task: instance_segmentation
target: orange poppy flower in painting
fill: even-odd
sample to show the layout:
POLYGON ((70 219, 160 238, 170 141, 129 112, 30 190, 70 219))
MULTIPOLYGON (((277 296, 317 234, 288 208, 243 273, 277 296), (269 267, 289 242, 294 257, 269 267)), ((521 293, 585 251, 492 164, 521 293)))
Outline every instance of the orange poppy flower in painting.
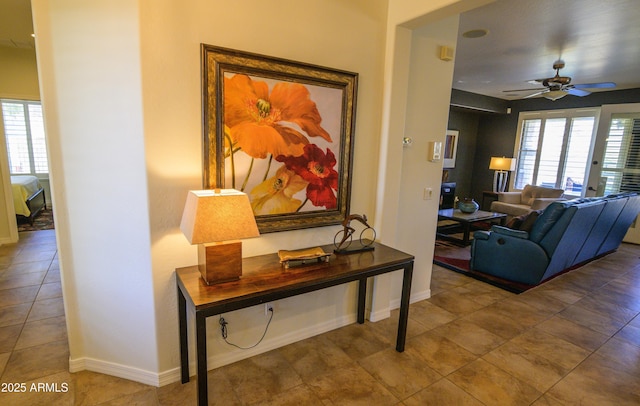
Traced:
POLYGON ((285 163, 288 169, 293 171, 306 181, 310 183, 307 188, 307 199, 311 201, 314 206, 323 206, 327 209, 333 209, 337 207, 337 200, 334 192, 338 187, 338 175, 337 171, 333 169, 337 162, 335 156, 331 150, 328 148, 326 154, 318 147, 314 144, 309 144, 304 147, 304 154, 298 157, 288 156, 278 156, 275 160, 285 163))
POLYGON ((275 85, 270 94, 267 82, 255 81, 246 75, 237 74, 232 77, 224 77, 224 124, 230 128, 230 135, 234 145, 240 148, 252 158, 266 159, 267 154, 295 156, 303 155, 304 145, 310 144, 308 139, 299 129, 305 132, 308 137, 320 137, 331 142, 331 137, 320 125, 322 119, 315 104, 311 99, 308 89, 303 85, 296 83, 280 82, 275 85))
POLYGON ((255 215, 262 215, 292 213, 299 209, 302 204, 300 200, 293 198, 293 195, 302 190, 309 184, 283 164, 277 171, 275 175, 255 187, 250 193, 251 203, 255 215))

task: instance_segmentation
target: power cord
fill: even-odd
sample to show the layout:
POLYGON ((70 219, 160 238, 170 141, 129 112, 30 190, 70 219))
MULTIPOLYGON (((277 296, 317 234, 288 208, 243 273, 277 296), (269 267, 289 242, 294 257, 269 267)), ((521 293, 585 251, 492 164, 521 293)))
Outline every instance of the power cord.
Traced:
POLYGON ((272 307, 269 307, 268 310, 270 312, 270 316, 265 328, 264 332, 261 337, 257 343, 251 346, 247 347, 243 347, 228 341, 227 339, 228 335, 228 330, 227 326, 229 323, 220 314, 219 323, 221 327, 221 331, 222 337, 227 344, 243 350, 251 349, 255 347, 261 343, 266 335, 267 332, 274 315, 274 311, 272 307))

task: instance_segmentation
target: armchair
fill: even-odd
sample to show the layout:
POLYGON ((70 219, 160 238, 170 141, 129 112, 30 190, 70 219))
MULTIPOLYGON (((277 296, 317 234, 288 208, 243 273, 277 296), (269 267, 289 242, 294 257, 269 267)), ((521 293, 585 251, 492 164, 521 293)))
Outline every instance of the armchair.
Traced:
POLYGON ((526 185, 522 191, 508 192, 502 192, 498 193, 498 200, 492 202, 490 210, 494 212, 498 212, 507 214, 509 218, 522 215, 537 210, 541 210, 545 208, 554 201, 566 200, 562 197, 564 193, 564 189, 556 189, 539 186, 526 185))

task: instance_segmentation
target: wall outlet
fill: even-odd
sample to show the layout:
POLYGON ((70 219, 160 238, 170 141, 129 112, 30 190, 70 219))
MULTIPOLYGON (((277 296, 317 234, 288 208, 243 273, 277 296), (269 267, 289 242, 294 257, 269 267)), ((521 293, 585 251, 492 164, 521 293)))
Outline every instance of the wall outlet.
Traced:
POLYGON ((265 303, 265 316, 269 316, 270 308, 272 312, 273 311, 273 307, 272 303, 265 303))

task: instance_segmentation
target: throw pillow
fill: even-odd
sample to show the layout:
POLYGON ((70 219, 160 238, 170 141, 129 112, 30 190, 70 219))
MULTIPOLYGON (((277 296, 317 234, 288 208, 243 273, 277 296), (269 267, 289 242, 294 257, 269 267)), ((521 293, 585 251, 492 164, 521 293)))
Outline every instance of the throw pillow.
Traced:
POLYGON ((534 211, 512 218, 506 225, 506 227, 515 230, 525 231, 530 232, 535 222, 542 210, 538 211, 534 211))
POLYGON ((538 210, 539 211, 533 211, 526 215, 521 224, 519 230, 523 231, 530 232, 535 222, 542 211, 538 210))

